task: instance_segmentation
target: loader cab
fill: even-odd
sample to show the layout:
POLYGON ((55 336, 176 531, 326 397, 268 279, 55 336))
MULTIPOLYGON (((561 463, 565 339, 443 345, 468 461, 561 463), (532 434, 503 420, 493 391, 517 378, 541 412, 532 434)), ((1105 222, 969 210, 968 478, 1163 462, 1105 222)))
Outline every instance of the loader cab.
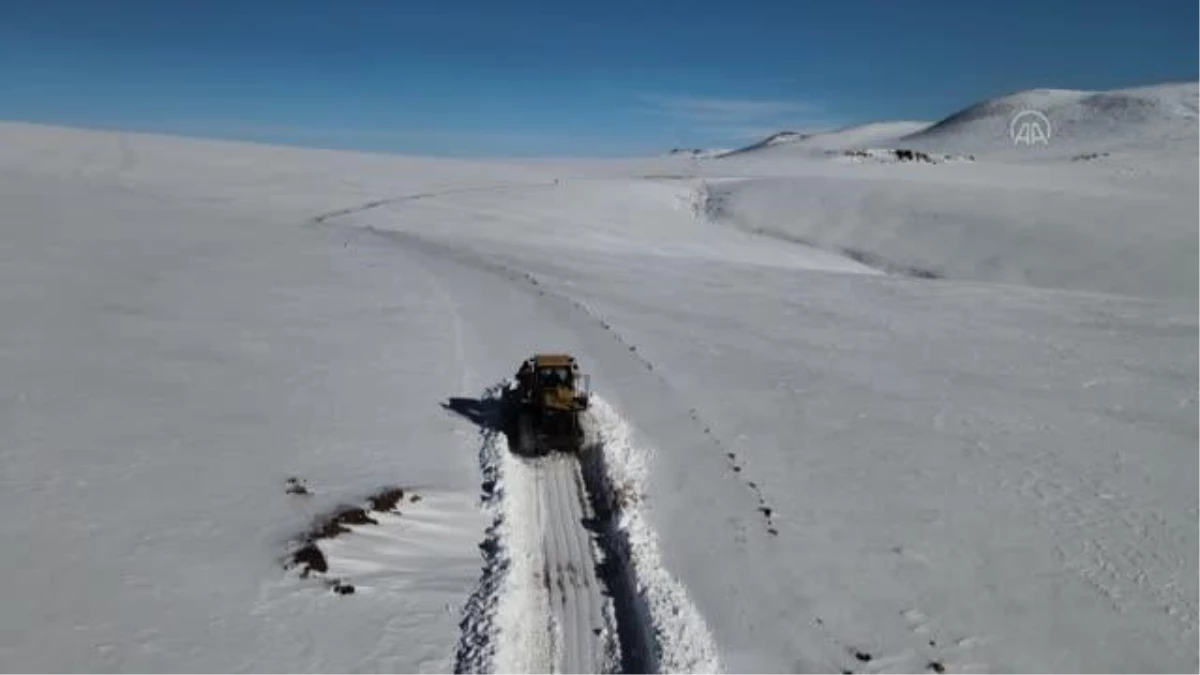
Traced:
POLYGON ((538 354, 525 361, 517 375, 518 386, 530 395, 541 396, 537 393, 556 392, 555 398, 572 399, 576 401, 575 405, 586 405, 590 384, 588 376, 581 373, 577 362, 574 357, 564 354, 538 354))
POLYGON ((537 371, 538 385, 542 388, 552 388, 565 387, 574 388, 574 373, 567 367, 556 366, 539 368, 537 371))
POLYGON ((525 360, 518 371, 516 386, 506 392, 512 435, 521 454, 538 455, 553 450, 577 451, 584 447, 586 436, 584 419, 589 407, 589 377, 583 374, 574 358, 565 354, 548 354, 542 353, 525 360))

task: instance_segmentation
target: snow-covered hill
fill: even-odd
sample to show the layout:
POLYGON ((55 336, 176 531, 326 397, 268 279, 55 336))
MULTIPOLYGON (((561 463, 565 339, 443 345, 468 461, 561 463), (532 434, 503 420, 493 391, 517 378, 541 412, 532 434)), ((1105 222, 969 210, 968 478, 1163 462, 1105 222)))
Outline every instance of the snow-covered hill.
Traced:
POLYGON ((786 157, 790 155, 822 154, 826 151, 864 148, 870 146, 885 145, 899 138, 928 127, 929 122, 901 121, 870 123, 850 126, 830 131, 803 134, 794 132, 778 132, 750 146, 722 154, 726 157, 749 156, 764 157, 786 157))
POLYGON ((943 152, 968 153, 1007 152, 1059 156, 1118 149, 1139 149, 1170 150, 1174 146, 1186 146, 1185 151, 1195 150, 1198 120, 1198 83, 1180 83, 1101 92, 1047 89, 1035 89, 981 102, 951 115, 926 129, 906 136, 898 141, 904 145, 943 152), (1012 131, 1013 117, 1026 110, 1040 112, 1050 123, 1049 142, 1014 146, 1012 131))
POLYGON ((1183 150, 1186 155, 1195 143, 1200 107, 1197 83, 1175 83, 1112 91, 1090 91, 1039 89, 1019 92, 976 103, 937 122, 895 121, 856 125, 832 131, 811 133, 780 132, 749 146, 726 153, 724 157, 767 159, 814 156, 830 150, 854 150, 874 147, 915 149, 938 153, 983 155, 1013 161, 1036 159, 1067 159, 1100 152, 1149 150, 1160 154, 1183 150), (1048 121, 1046 142, 1014 144, 1014 117, 1025 111, 1035 111, 1048 121))
POLYGON ((726 157, 719 166, 701 169, 715 180, 703 188, 706 213, 712 220, 755 233, 843 253, 885 269, 956 279, 1160 297, 1196 298, 1198 144, 1197 85, 1183 83, 1109 92, 1037 90, 984 102, 889 144, 876 140, 864 151, 813 153, 812 138, 726 157), (1009 135, 1012 116, 1026 109, 1040 109, 1053 125, 1045 145, 1015 145, 1009 135), (887 147, 950 154, 951 162, 891 162, 887 147))
POLYGON ((1177 671, 1197 669, 1197 315, 1194 297, 1196 152, 1149 144, 1095 161, 854 164, 807 156, 519 163, 418 160, 0 123, 0 513, 0 662, 6 669, 136 671, 411 671, 559 669, 575 664, 664 671, 1177 671), (599 445, 575 464, 533 461, 508 453, 493 421, 495 386, 535 350, 571 351, 592 376, 599 445), (401 502, 378 503, 387 486, 404 488, 401 502), (912 278, 934 264, 945 279, 912 278))

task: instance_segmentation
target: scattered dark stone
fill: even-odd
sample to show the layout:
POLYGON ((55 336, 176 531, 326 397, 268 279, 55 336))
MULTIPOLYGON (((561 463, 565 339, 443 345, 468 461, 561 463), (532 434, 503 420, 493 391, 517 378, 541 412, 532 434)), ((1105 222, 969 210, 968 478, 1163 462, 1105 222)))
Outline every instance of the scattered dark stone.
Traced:
POLYGON ((941 674, 945 672, 945 666, 941 663, 937 661, 932 661, 927 664, 927 669, 933 672, 941 674))
POLYGON ((286 481, 286 486, 285 490, 286 494, 307 496, 311 494, 303 480, 296 477, 289 477, 286 481))
POLYGON ((740 473, 742 469, 740 466, 734 465, 731 469, 736 473, 740 473))
POLYGON ((934 163, 933 158, 925 152, 908 149, 894 149, 893 153, 897 160, 904 162, 919 161, 929 163, 934 163))
POLYGON ((379 493, 367 498, 372 510, 381 512, 396 511, 396 505, 404 498, 404 490, 397 487, 390 487, 382 489, 379 493))
POLYGON ((854 656, 858 661, 863 662, 868 662, 872 660, 872 655, 864 651, 855 651, 854 656))
POLYGON ((936 647, 936 641, 933 639, 929 639, 928 643, 930 647, 936 647))
POLYGON ((761 506, 757 509, 763 513, 766 518, 771 518, 773 511, 770 507, 761 506))
POLYGON ((772 536, 778 536, 778 533, 779 534, 777 529, 773 527, 768 527, 767 532, 772 536))
POLYGON ((843 669, 840 671, 842 675, 853 675, 853 671, 852 671, 848 669, 843 669))
POLYGON ((310 542, 295 552, 292 557, 293 564, 302 568, 300 574, 301 578, 307 578, 311 572, 323 573, 328 571, 328 565, 324 555, 315 544, 310 542))
POLYGON ((369 516, 364 509, 358 508, 351 508, 338 513, 338 519, 343 523, 353 525, 378 524, 378 522, 369 516))
POLYGON ((598 636, 602 633, 602 629, 600 628, 593 628, 592 630, 593 634, 598 636))
POLYGON ((757 484, 753 481, 748 481, 747 485, 752 489, 757 489, 757 484))
POLYGON ((354 594, 356 589, 353 585, 340 582, 333 583, 332 590, 339 595, 347 595, 354 594))
MULTIPOLYGON (((416 494, 412 494, 409 498, 410 503, 416 503, 418 502, 422 499, 420 495, 416 494)), ((493 487, 494 487, 494 482, 492 483, 493 487)))

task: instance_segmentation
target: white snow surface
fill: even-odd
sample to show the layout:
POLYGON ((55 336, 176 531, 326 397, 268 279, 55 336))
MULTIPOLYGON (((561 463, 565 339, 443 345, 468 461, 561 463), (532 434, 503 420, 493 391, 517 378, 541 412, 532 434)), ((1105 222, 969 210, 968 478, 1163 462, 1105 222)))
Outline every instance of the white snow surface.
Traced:
MULTIPOLYGON (((635 502, 619 513, 662 670, 878 671, 1193 671, 1197 669, 1197 463, 1196 152, 1193 87, 1172 115, 1110 116, 1117 138, 1103 158, 1075 162, 1065 133, 1056 154, 980 153, 975 163, 928 165, 847 164, 810 156, 504 163, 375 156, 2 123, 0 131, 0 510, 1 663, 6 670, 201 671, 446 671, 454 668, 470 603, 487 579, 479 545, 498 535, 513 552, 533 551, 523 488, 481 508, 480 427, 450 407, 451 398, 478 399, 535 350, 569 351, 579 357, 600 399, 611 478, 632 481, 635 502), (356 584, 355 595, 337 596, 317 577, 301 578, 280 564, 315 519, 341 503, 357 504, 383 485, 400 485, 424 498, 323 545, 332 576, 356 584), (507 509, 521 536, 490 531, 497 509, 507 509), (311 497, 284 494, 289 475, 306 479, 311 497), (917 268, 939 272, 939 280, 906 277, 917 268)), ((506 639, 547 619, 504 589, 480 617, 481 657, 518 665, 535 638, 506 639)), ((1168 113, 1174 96, 1150 90, 1168 113)))
POLYGON ((1016 166, 982 161, 940 164, 866 164, 850 167, 843 161, 788 170, 782 175, 710 182, 704 186, 703 207, 709 221, 783 242, 807 243, 825 250, 861 252, 879 261, 882 268, 920 270, 953 280, 1013 284, 1162 298, 1195 298, 1198 240, 1196 186, 1200 178, 1194 158, 1169 158, 1177 170, 1159 180, 1128 177, 1125 172, 1157 171, 1163 164, 1144 157, 1114 160, 1107 166, 1066 171, 1062 165, 1016 166))

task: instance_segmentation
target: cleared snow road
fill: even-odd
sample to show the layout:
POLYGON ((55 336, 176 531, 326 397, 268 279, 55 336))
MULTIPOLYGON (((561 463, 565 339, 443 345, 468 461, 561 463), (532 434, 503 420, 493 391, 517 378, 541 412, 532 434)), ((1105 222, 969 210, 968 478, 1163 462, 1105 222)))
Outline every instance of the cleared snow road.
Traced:
MULTIPOLYGON (((622 569, 620 564, 611 565, 599 537, 604 534, 590 497, 604 486, 586 483, 580 457, 602 452, 591 446, 581 455, 558 453, 526 458, 511 452, 504 434, 488 423, 481 425, 483 443, 480 456, 485 501, 495 503, 496 523, 481 546, 488 564, 466 613, 455 670, 461 672, 617 672, 630 665, 641 666, 620 654, 618 621, 612 593, 600 570, 622 569)), ((495 412, 494 399, 484 397, 489 409, 495 412)))
POLYGON ((517 582, 530 592, 546 596, 535 601, 549 610, 543 617, 548 635, 549 653, 529 664, 533 670, 555 672, 610 672, 614 671, 616 647, 610 611, 605 611, 610 603, 596 574, 597 548, 583 522, 593 519, 578 462, 572 457, 554 455, 535 459, 520 459, 512 463, 511 479, 533 498, 524 502, 523 526, 531 527, 538 545, 522 554, 531 556, 532 583, 517 582))
MULTIPOLYGON (((598 441, 576 454, 555 453, 538 457, 524 457, 510 451, 505 434, 490 424, 482 424, 480 458, 485 503, 491 504, 494 521, 480 547, 484 553, 485 569, 464 613, 455 672, 716 672, 722 669, 707 628, 681 586, 661 566, 655 538, 641 513, 644 467, 641 450, 630 444, 629 429, 610 404, 597 396, 590 416, 598 441)), ((482 400, 487 408, 494 399, 489 395, 482 400)))

